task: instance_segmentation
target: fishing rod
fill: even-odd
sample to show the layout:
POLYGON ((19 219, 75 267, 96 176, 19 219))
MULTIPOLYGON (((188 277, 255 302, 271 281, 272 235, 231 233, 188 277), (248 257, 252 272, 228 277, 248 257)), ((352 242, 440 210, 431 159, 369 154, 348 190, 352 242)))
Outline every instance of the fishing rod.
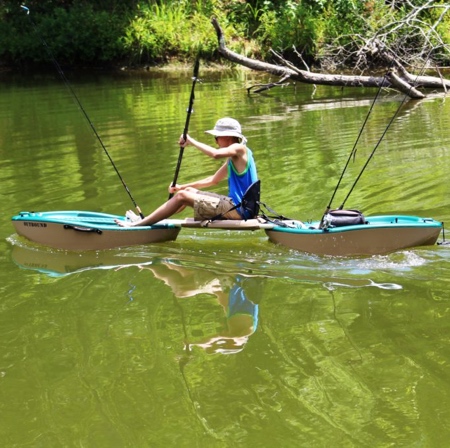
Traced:
POLYGON ((359 174, 355 180, 349 192, 342 203, 339 209, 342 210, 347 200, 353 191, 355 187, 365 170, 387 132, 394 120, 397 116, 403 105, 408 97, 409 93, 415 86, 419 77, 424 71, 431 53, 432 49, 430 51, 426 59, 421 70, 416 76, 415 80, 410 86, 408 90, 405 94, 397 109, 383 132, 364 165, 361 170, 359 174))
POLYGON ((90 126, 112 165, 123 185, 128 195, 142 219, 144 218, 144 215, 131 194, 129 189, 111 157, 107 149, 90 118, 68 80, 63 71, 59 63, 58 63, 51 50, 44 38, 40 35, 35 24, 30 15, 30 9, 22 4, 21 7, 27 14, 36 34, 40 39, 57 71, 78 105, 83 114, 90 126))
POLYGON ((345 203, 353 191, 356 185, 364 172, 370 161, 373 157, 376 151, 387 132, 406 100, 407 95, 405 95, 399 106, 386 127, 378 141, 373 149, 366 162, 363 166, 359 174, 355 180, 349 192, 339 208, 341 211, 343 208, 345 203))
POLYGON ((387 70, 383 77, 383 79, 372 102, 356 140, 346 162, 346 163, 335 188, 326 210, 323 216, 324 216, 331 210, 331 206, 335 196, 340 186, 342 180, 350 162, 352 158, 355 159, 357 149, 357 145, 374 107, 375 104, 378 98, 385 83, 388 71, 387 70))
MULTIPOLYGON (((325 212, 324 213, 320 222, 319 228, 323 227, 325 216, 331 209, 331 205, 338 188, 345 172, 352 157, 354 157, 356 153, 356 147, 361 135, 383 86, 388 75, 394 63, 394 58, 392 61, 385 74, 369 111, 357 138, 340 178, 325 212)), ((345 203, 353 191, 362 175, 369 163, 394 120, 408 97, 408 93, 412 90, 420 74, 420 73, 416 75, 416 79, 405 94, 400 104, 372 151, 370 155, 356 179, 351 188, 338 210, 343 210, 345 203)), ((429 54, 421 71, 421 73, 424 69, 429 58, 429 54)))
MULTIPOLYGON (((195 96, 194 92, 195 90, 195 86, 198 80, 199 67, 200 63, 200 52, 199 52, 195 62, 192 80, 193 80, 190 96, 189 105, 187 111, 187 115, 183 132, 183 141, 186 141, 189 125, 191 115, 193 111, 193 107, 195 96)), ((179 155, 173 181, 172 182, 171 187, 175 187, 178 177, 181 166, 184 150, 184 146, 180 145, 179 155)), ((173 198, 173 193, 169 193, 169 199, 173 198)))

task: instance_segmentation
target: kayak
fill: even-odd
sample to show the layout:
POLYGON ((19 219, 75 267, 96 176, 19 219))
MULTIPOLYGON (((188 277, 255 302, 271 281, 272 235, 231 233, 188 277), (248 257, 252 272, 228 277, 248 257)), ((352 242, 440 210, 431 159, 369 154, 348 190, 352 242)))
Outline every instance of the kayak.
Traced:
POLYGON ((343 256, 384 254, 413 247, 434 245, 443 227, 442 223, 430 218, 404 215, 383 215, 366 217, 364 224, 349 225, 321 228, 319 221, 307 223, 295 220, 279 219, 272 221, 260 217, 244 220, 197 221, 192 218, 178 219, 167 219, 151 226, 121 227, 115 221, 125 222, 127 218, 123 216, 86 211, 54 211, 52 212, 22 212, 11 218, 17 234, 33 242, 58 249, 80 251, 110 249, 131 246, 174 241, 182 228, 191 229, 213 229, 233 231, 249 231, 264 230, 271 242, 299 251, 320 255, 332 255, 343 256))
POLYGON ((304 223, 300 221, 290 220, 281 221, 272 228, 265 230, 271 242, 296 250, 313 254, 341 256, 385 254, 413 247, 434 245, 443 227, 442 223, 430 218, 404 215, 382 215, 366 217, 365 224, 347 225, 336 227, 320 228, 320 221, 304 223))
POLYGON ((171 223, 160 223, 149 226, 129 227, 121 227, 114 220, 125 221, 127 217, 102 213, 86 211, 53 211, 51 212, 22 212, 12 218, 12 222, 18 235, 22 236, 33 242, 59 249, 82 251, 87 250, 97 250, 170 241, 176 240, 182 226, 171 223))

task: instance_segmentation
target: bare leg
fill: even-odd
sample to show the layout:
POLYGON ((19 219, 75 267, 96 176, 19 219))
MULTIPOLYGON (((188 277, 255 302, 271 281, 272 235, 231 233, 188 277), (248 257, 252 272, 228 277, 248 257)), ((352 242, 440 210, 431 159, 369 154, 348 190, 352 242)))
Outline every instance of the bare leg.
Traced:
POLYGON ((131 222, 124 222, 116 220, 116 223, 120 226, 124 227, 141 226, 146 226, 154 224, 175 214, 183 210, 187 206, 193 207, 196 193, 192 190, 181 190, 169 200, 143 219, 139 219, 131 222))

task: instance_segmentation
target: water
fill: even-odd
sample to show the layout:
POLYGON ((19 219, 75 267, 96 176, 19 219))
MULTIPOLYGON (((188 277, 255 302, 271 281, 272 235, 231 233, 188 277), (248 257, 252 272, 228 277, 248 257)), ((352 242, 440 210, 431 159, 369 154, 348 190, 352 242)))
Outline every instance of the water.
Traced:
MULTIPOLYGON (((0 79, 0 169, 2 181, 0 339, 0 440, 3 447, 18 447, 283 446, 346 447, 387 446, 447 447, 450 402, 448 333, 450 272, 450 246, 438 246, 407 250, 384 256, 349 258, 317 257, 270 244, 263 233, 184 229, 175 242, 109 251, 72 253, 40 247, 15 236, 10 218, 20 210, 76 209, 120 213, 133 206, 114 170, 67 88, 53 75, 20 77, 3 74, 0 79)), ((376 92, 297 85, 247 97, 245 87, 268 79, 248 72, 202 72, 203 84, 198 84, 190 133, 200 139, 221 115, 239 118, 257 159, 264 201, 283 214, 300 219, 318 219, 326 206, 376 92)), ((191 84, 190 73, 66 75, 138 204, 146 214, 166 199, 178 157, 177 140, 183 129, 191 84)), ((406 103, 345 206, 362 210, 366 215, 382 213, 418 214, 449 222, 449 161, 450 107, 447 99, 434 98, 406 103)), ((333 205, 339 206, 402 98, 392 93, 384 93, 361 139, 355 162, 351 163, 333 205)), ((189 147, 185 150, 179 182, 199 179, 220 166, 189 147)))

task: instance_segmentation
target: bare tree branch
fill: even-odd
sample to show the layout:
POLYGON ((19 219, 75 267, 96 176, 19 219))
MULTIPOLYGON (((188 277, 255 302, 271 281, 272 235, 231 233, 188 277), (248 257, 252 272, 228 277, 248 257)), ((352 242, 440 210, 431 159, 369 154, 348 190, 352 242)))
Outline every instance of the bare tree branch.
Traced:
POLYGON ((223 32, 217 20, 213 18, 212 23, 216 31, 218 42, 218 51, 224 58, 256 71, 263 71, 272 75, 280 77, 280 81, 262 85, 252 86, 246 90, 256 93, 279 86, 285 85, 290 81, 296 81, 308 84, 348 87, 378 87, 391 88, 403 93, 411 98, 421 99, 426 96, 418 88, 438 89, 443 90, 445 94, 450 87, 450 80, 444 79, 440 73, 438 77, 418 75, 414 75, 408 72, 402 60, 407 62, 413 58, 423 60, 424 48, 428 48, 428 53, 422 65, 422 71, 427 67, 430 54, 439 48, 446 48, 445 44, 437 37, 436 28, 450 9, 450 5, 437 5, 443 10, 438 19, 424 36, 423 24, 419 25, 419 15, 425 9, 437 6, 431 0, 419 7, 415 7, 409 1, 411 12, 403 20, 388 24, 368 39, 360 35, 351 36, 351 46, 329 46, 325 59, 330 66, 337 67, 343 64, 339 61, 354 59, 356 63, 354 70, 363 73, 378 59, 378 66, 383 65, 390 68, 384 76, 350 75, 311 72, 299 53, 294 49, 297 55, 308 70, 302 70, 276 52, 271 50, 275 58, 281 65, 271 64, 243 56, 227 48, 223 32), (393 50, 387 44, 391 34, 400 29, 406 23, 412 24, 416 34, 415 38, 420 38, 424 44, 418 55, 408 52, 407 42, 397 42, 393 50), (335 51, 331 57, 331 48, 335 51), (431 42, 438 42, 434 47, 431 42))

